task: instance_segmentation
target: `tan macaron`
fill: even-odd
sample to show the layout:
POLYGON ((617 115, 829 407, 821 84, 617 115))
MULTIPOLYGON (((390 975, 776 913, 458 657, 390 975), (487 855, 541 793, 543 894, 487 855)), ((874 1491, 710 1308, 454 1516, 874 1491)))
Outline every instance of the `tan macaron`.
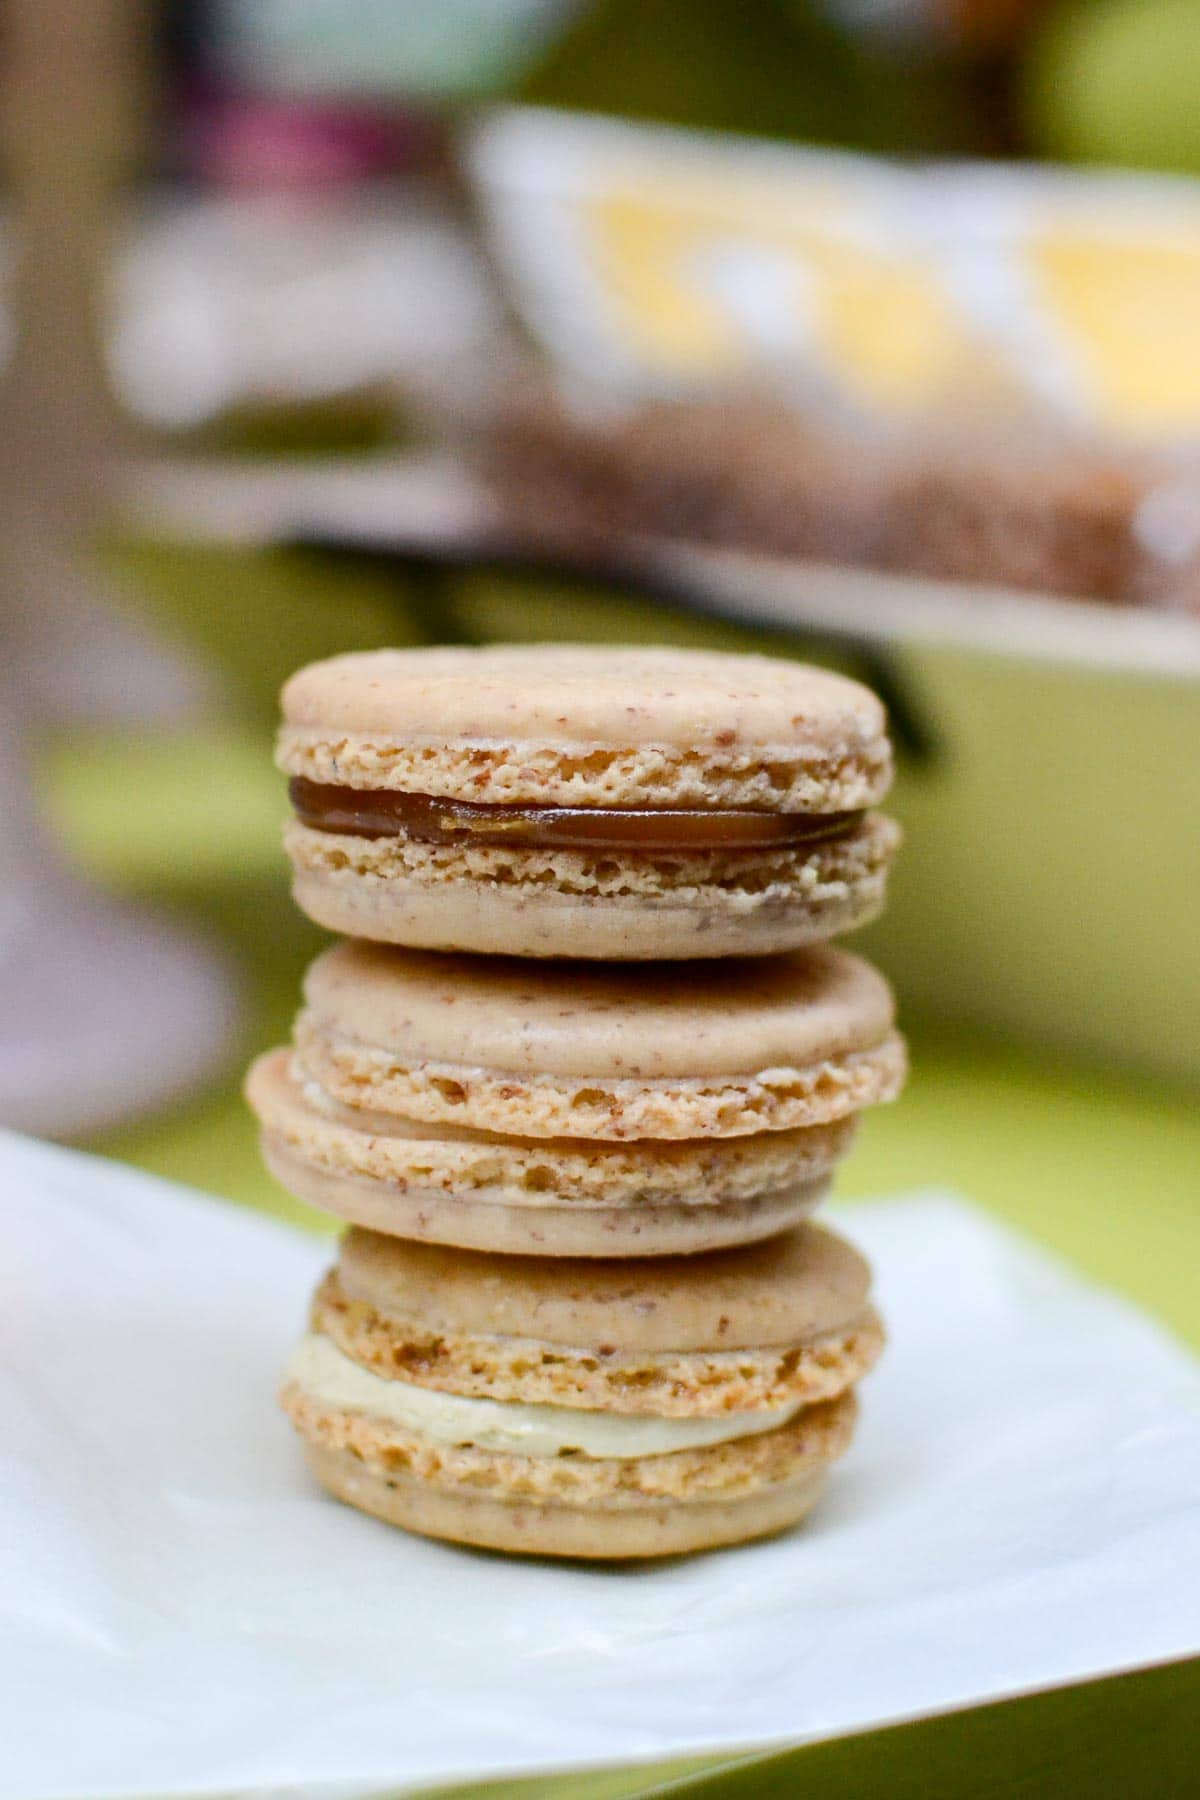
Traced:
POLYGON ((284 1185, 302 1199, 374 1230, 474 1249, 568 1257, 697 1253, 770 1235, 802 1218, 823 1194, 861 1108, 895 1097, 904 1077, 904 1047, 893 1027, 892 996, 882 977, 860 959, 825 945, 779 958, 658 969, 449 957, 343 942, 321 955, 309 971, 293 1050, 270 1053, 251 1070, 247 1095, 262 1124, 265 1160, 284 1185))
POLYGON ((289 775, 296 814, 286 833, 297 902, 315 921, 344 934, 414 947, 524 956, 646 960, 780 952, 851 929, 879 911, 899 832, 895 824, 872 811, 891 783, 891 757, 883 708, 869 689, 835 674, 790 661, 672 649, 501 646, 372 652, 342 656, 302 669, 284 688, 278 762, 289 775))
POLYGON ((596 1558, 638 1558, 702 1549, 774 1532, 804 1516, 820 1493, 830 1464, 849 1443, 854 1417, 853 1386, 878 1357, 884 1334, 869 1299, 869 1269, 859 1254, 829 1230, 805 1224, 767 1243, 679 1262, 549 1262, 534 1258, 498 1259, 351 1230, 314 1301, 310 1331, 289 1365, 281 1396, 319 1479, 342 1499, 416 1532, 504 1550, 596 1558))

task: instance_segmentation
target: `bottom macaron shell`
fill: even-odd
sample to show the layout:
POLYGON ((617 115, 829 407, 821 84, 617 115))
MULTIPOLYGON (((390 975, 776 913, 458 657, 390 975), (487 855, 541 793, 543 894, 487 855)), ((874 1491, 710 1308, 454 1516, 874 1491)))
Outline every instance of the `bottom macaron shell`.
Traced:
POLYGON ((247 1078, 246 1095, 260 1122, 264 1160, 285 1189, 311 1204, 379 1233, 482 1251, 557 1257, 656 1256, 696 1253, 771 1236, 803 1218, 826 1190, 833 1168, 854 1135, 852 1118, 807 1130, 688 1142, 529 1139, 437 1126, 341 1105, 308 1080, 294 1057, 282 1049, 258 1058, 247 1078))
POLYGON ((612 1509, 539 1503, 524 1499, 509 1501, 486 1494, 451 1491, 431 1485, 404 1471, 388 1472, 351 1453, 308 1442, 304 1452, 313 1475, 335 1497, 386 1522, 422 1536, 511 1553, 595 1560, 639 1560, 702 1551, 771 1535, 798 1523, 814 1506, 825 1486, 827 1470, 822 1464, 790 1481, 733 1499, 684 1502, 661 1500, 612 1509))
POLYGON ((293 1196, 351 1223, 387 1235, 493 1253, 588 1258, 690 1255, 769 1238, 806 1218, 829 1189, 828 1177, 753 1199, 712 1205, 653 1203, 605 1207, 587 1203, 514 1205, 502 1194, 492 1201, 454 1197, 428 1190, 405 1188, 363 1175, 340 1175, 316 1166, 263 1136, 261 1148, 266 1168, 293 1196))
POLYGON ((869 922, 884 905, 887 872, 899 833, 890 820, 872 816, 854 836, 807 852, 740 859, 739 871, 688 872, 686 858, 656 857, 620 870, 613 856, 583 858, 574 853, 543 854, 478 850, 458 852, 391 839, 355 838, 291 824, 285 841, 294 866, 293 898, 310 919, 345 936, 421 949, 518 956, 633 961, 776 954, 829 939, 869 922), (668 880, 664 872, 672 862, 681 865, 668 880))

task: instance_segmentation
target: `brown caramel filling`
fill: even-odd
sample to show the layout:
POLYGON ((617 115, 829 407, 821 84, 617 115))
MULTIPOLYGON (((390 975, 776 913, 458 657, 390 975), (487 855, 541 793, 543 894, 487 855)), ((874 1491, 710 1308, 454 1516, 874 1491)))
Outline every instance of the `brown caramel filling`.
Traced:
POLYGON ((398 791, 361 790, 317 783, 297 776, 289 784, 290 799, 302 824, 318 830, 373 838, 400 836, 425 842, 542 848, 603 847, 657 850, 749 849, 824 841, 850 834, 862 813, 792 814, 744 809, 640 809, 547 807, 463 802, 398 791))

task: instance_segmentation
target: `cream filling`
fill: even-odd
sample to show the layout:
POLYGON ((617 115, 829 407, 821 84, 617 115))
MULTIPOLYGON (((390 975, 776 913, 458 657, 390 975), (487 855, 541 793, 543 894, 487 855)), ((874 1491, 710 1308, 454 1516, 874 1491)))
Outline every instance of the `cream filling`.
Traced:
POLYGON ((633 1459, 704 1447, 767 1431, 784 1424, 800 1409, 795 1405, 696 1419, 617 1414, 548 1405, 497 1401, 448 1393, 377 1375, 349 1359, 324 1335, 310 1334, 295 1348, 284 1378, 296 1383, 309 1397, 331 1407, 360 1412, 448 1445, 539 1457, 578 1454, 595 1459, 633 1459))

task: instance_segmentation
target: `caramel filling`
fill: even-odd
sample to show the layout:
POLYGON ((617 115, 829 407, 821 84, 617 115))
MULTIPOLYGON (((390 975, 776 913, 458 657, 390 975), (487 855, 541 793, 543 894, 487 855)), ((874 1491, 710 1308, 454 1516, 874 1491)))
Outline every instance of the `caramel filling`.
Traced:
POLYGON ((425 842, 542 848, 603 847, 657 850, 750 849, 824 841, 849 835, 863 815, 859 812, 793 814, 745 809, 640 809, 547 807, 463 802, 398 791, 357 790, 294 777, 289 784, 290 799, 302 824, 318 830, 374 838, 397 836, 425 842))

